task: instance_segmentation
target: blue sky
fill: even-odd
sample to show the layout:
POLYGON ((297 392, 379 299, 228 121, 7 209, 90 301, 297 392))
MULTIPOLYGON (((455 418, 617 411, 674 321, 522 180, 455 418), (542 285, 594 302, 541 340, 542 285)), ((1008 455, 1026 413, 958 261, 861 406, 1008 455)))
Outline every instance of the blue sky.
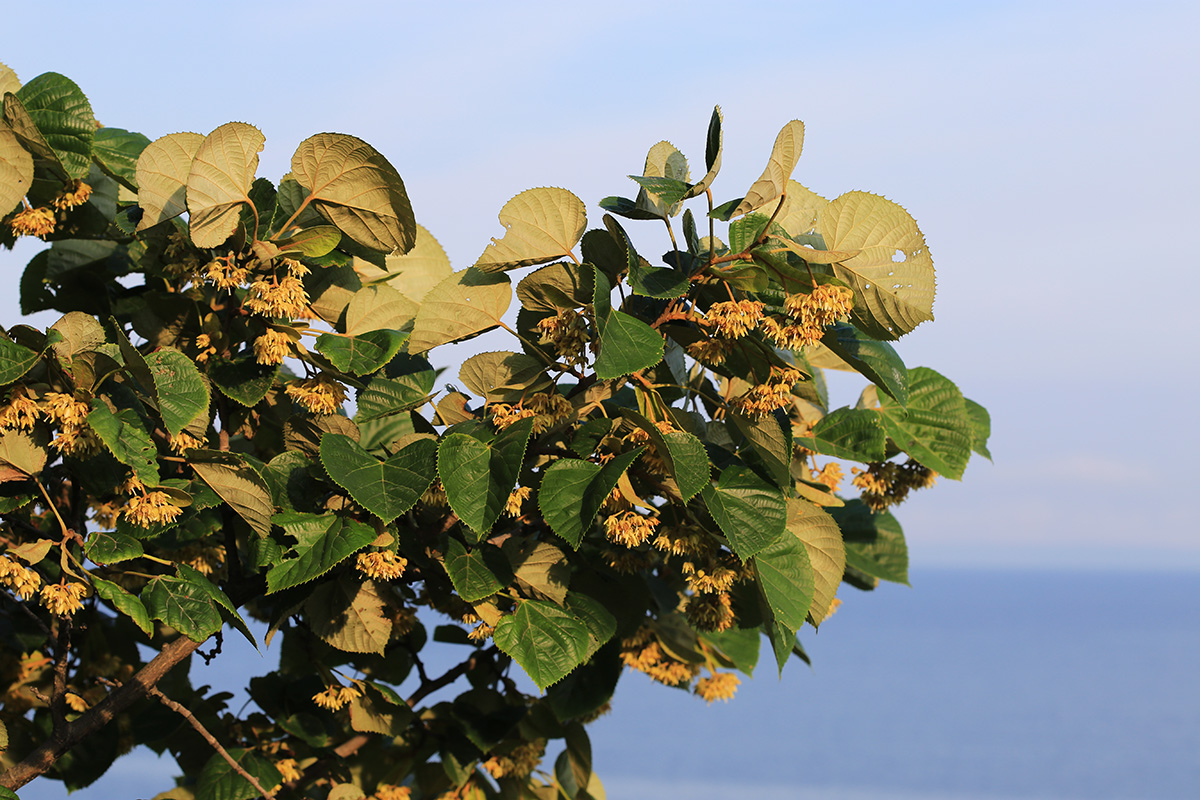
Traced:
MULTIPOLYGON (((778 128, 794 117, 806 122, 805 152, 793 177, 829 198, 853 188, 884 194, 909 208, 923 228, 938 270, 937 318, 898 343, 906 363, 937 368, 992 411, 994 465, 977 459, 960 485, 948 481, 900 509, 916 564, 1200 568, 1187 464, 1200 439, 1190 408, 1197 386, 1189 304, 1200 285, 1191 237, 1200 204, 1190 184, 1200 172, 1197 154, 1200 7, 1194 3, 950 2, 493 4, 487 3, 396 4, 287 2, 125 3, 120 14, 96 3, 60 2, 51 21, 34 3, 7 10, 1 59, 26 80, 44 71, 62 71, 82 86, 102 123, 157 136, 185 129, 204 133, 231 119, 257 124, 268 137, 259 175, 278 180, 298 142, 319 130, 353 133, 376 145, 404 175, 418 219, 440 239, 458 269, 470 265, 500 228, 495 214, 510 196, 535 185, 565 185, 585 200, 595 225, 601 196, 630 193, 648 147, 666 137, 702 165, 704 129, 714 103, 725 110, 725 155, 717 200, 740 196, 761 171, 778 128)), ((12 285, 36 246, 0 255, 12 285)), ((16 321, 15 297, 0 302, 3 323, 16 321)))

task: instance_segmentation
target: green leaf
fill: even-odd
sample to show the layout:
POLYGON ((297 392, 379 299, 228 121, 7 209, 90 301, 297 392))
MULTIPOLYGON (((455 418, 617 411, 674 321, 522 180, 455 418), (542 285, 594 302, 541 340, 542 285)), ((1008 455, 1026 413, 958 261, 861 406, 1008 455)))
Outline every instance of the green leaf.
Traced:
POLYGON ((176 350, 160 349, 146 356, 145 361, 152 375, 158 400, 158 407, 165 426, 171 435, 177 435, 202 416, 207 420, 210 399, 208 387, 191 358, 176 350))
POLYGON ((797 120, 792 120, 782 128, 775 141, 768 164, 761 176, 751 187, 745 196, 729 216, 736 217, 745 214, 778 199, 786 190, 790 177, 801 154, 804 136, 804 124, 797 120))
POLYGON ((825 332, 821 343, 844 361, 847 365, 867 378, 903 405, 907 402, 908 370, 893 347, 886 342, 875 340, 852 325, 839 322, 825 332))
POLYGON ((181 132, 163 136, 150 143, 139 156, 136 168, 136 176, 138 187, 138 204, 144 213, 136 229, 141 231, 178 216, 187 210, 187 183, 193 160, 205 140, 203 135, 192 132, 181 132))
POLYGON ((854 258, 832 265, 833 274, 854 289, 855 299, 851 320, 856 326, 877 339, 895 339, 909 332, 922 322, 933 319, 932 308, 935 290, 934 266, 923 236, 915 221, 901 206, 880 196, 862 192, 849 192, 831 201, 820 215, 816 228, 829 250, 840 251, 861 250, 854 258))
POLYGON ((413 248, 406 253, 388 255, 385 259, 385 268, 381 270, 373 265, 355 264, 365 282, 384 282, 418 305, 433 287, 451 275, 453 271, 450 261, 440 243, 419 223, 416 227, 416 242, 413 248))
POLYGON ((503 511, 507 500, 516 483, 533 426, 533 419, 524 419, 510 426, 488 443, 466 434, 452 433, 445 436, 438 447, 437 468, 450 506, 463 522, 482 540, 503 511))
POLYGON ((987 442, 990 436, 991 426, 990 416, 987 410, 983 406, 968 398, 964 398, 968 415, 971 422, 972 432, 972 450, 991 461, 992 458, 987 448, 987 442))
POLYGON ((274 383, 280 369, 280 365, 261 365, 251 354, 228 361, 217 361, 210 367, 209 378, 222 394, 245 407, 252 407, 264 399, 274 383))
POLYGON ((93 316, 81 312, 73 311, 66 314, 51 326, 51 330, 55 331, 61 336, 52 345, 53 352, 64 366, 69 367, 74 356, 81 353, 98 349, 104 344, 106 337, 103 327, 93 316))
POLYGON ((47 462, 48 454, 45 446, 47 437, 43 434, 37 437, 36 430, 34 434, 18 430, 7 430, 0 433, 0 467, 7 465, 12 471, 0 468, 0 482, 11 480, 22 480, 39 474, 47 462))
POLYGON ((721 167, 722 152, 723 146, 722 115, 720 107, 716 105, 711 116, 706 138, 706 162, 707 174, 697 183, 690 188, 684 199, 698 196, 711 186, 721 167))
POLYGON ((203 589, 188 581, 170 576, 159 576, 150 581, 141 593, 141 598, 151 618, 159 620, 179 631, 194 641, 203 642, 222 628, 223 621, 212 598, 203 589))
POLYGON ((738 429, 750 444, 753 450, 761 459, 767 471, 767 477, 776 485, 782 487, 790 487, 792 483, 790 470, 792 458, 792 450, 791 423, 784 417, 770 414, 753 421, 737 413, 733 413, 732 419, 738 429))
POLYGON ((344 574, 337 580, 324 582, 314 589, 305 604, 306 617, 313 632, 328 644, 342 651, 358 653, 382 653, 391 636, 392 625, 386 613, 385 603, 374 581, 360 581, 354 575, 344 574))
POLYGON ((84 550, 86 557, 96 564, 103 565, 108 565, 140 557, 145 553, 141 542, 134 538, 118 532, 109 532, 96 530, 89 532, 84 550))
POLYGON ((586 660, 593 631, 579 615, 550 603, 527 599, 520 603, 514 614, 504 617, 496 626, 492 638, 500 649, 511 657, 523 668, 539 689, 543 690, 560 680, 586 660))
POLYGON ((886 436, 879 413, 870 409, 853 409, 842 407, 825 416, 814 425, 812 437, 798 437, 797 443, 822 455, 864 462, 876 462, 885 460, 886 436))
POLYGON ((333 133, 319 133, 305 140, 298 147, 291 160, 292 174, 319 213, 360 245, 382 253, 409 252, 416 241, 416 224, 411 205, 400 175, 388 160, 366 142, 349 135, 333 133))
POLYGON ((832 509, 831 514, 841 530, 845 544, 847 566, 876 578, 908 585, 908 554, 906 542, 900 524, 889 511, 874 513, 860 500, 847 501, 845 507, 832 509))
MULTIPOLYGON (((213 753, 203 768, 196 785, 195 800, 248 800, 261 796, 256 788, 229 765, 219 753, 213 753)), ((239 748, 229 748, 228 753, 247 774, 251 775, 264 787, 268 789, 280 783, 283 777, 271 762, 253 751, 239 748)))
POLYGON ((434 463, 436 445, 431 439, 419 439, 408 445, 383 462, 368 453, 351 438, 342 434, 326 433, 320 438, 320 459, 331 478, 349 493, 357 502, 387 524, 412 507, 435 478, 434 463))
POLYGON ((444 565, 457 594, 467 603, 474 603, 492 595, 504 588, 512 578, 512 571, 498 548, 485 542, 469 552, 456 538, 449 538, 444 565))
POLYGON ((376 371, 391 360, 400 350, 408 336, 396 330, 373 330, 354 336, 349 336, 326 333, 318 337, 314 345, 317 350, 328 359, 339 371, 355 375, 367 375, 376 371))
POLYGON ((782 228, 795 239, 801 240, 815 228, 817 218, 829 202, 826 198, 811 191, 795 180, 789 180, 787 184, 787 198, 783 206, 775 216, 775 224, 782 228))
POLYGON ((787 520, 787 511, 783 495, 779 489, 766 482, 747 467, 732 465, 724 468, 716 485, 710 483, 704 487, 702 494, 708 509, 740 559, 746 561, 781 537, 787 520))
POLYGON ((382 285, 366 286, 354 293, 346 307, 346 332, 353 335, 381 329, 401 330, 410 328, 413 324, 420 305, 389 285, 382 285))
POLYGON ((403 376, 395 379, 376 376, 358 398, 358 412, 355 418, 360 423, 399 413, 422 405, 428 398, 433 386, 434 376, 432 371, 403 376))
POLYGON ((15 343, 5 336, 0 334, 0 386, 10 384, 17 380, 26 374, 38 360, 41 354, 15 343))
POLYGON ((643 447, 615 456, 603 467, 588 461, 567 458, 559 459, 545 471, 538 494, 538 503, 546 522, 555 533, 577 549, 590 528, 602 504, 626 470, 641 453, 643 447))
MULTIPOLYGON (((84 179, 90 170, 92 149, 96 126, 92 108, 85 95, 74 82, 62 75, 50 72, 37 76, 20 88, 15 97, 51 149, 68 176, 73 179, 84 179)), ((5 97, 5 112, 11 124, 17 127, 13 114, 9 113, 9 100, 5 97)))
POLYGON ((590 660, 599 649, 612 638, 616 631, 617 625, 615 617, 595 598, 579 592, 566 594, 564 609, 583 622, 588 631, 588 644, 583 661, 590 660))
MULTIPOLYGON (((254 206, 250 194, 265 138, 257 128, 242 122, 230 122, 217 128, 204 139, 195 154, 187 180, 186 200, 189 217, 189 232, 194 245, 203 248, 218 248, 235 232, 243 204, 254 206)), ((260 225, 265 232, 265 220, 260 225)))
POLYGON ((713 645, 731 662, 734 667, 748 676, 752 676, 759 658, 761 642, 761 631, 757 628, 738 628, 734 627, 721 632, 705 632, 700 634, 701 638, 713 645))
MULTIPOLYGON (((542 267, 527 275, 518 284, 516 290, 518 299, 523 308, 537 313, 554 314, 561 310, 577 308, 591 304, 594 295, 593 270, 590 266, 564 262, 559 262, 542 267)), ((585 235, 583 249, 588 251, 589 236, 585 235)), ((592 232, 588 235, 597 233, 605 237, 604 232, 592 232)))
POLYGON ((832 517, 816 506, 803 500, 789 498, 787 502, 787 530, 805 545, 812 570, 814 586, 809 616, 816 627, 828 613, 845 571, 845 551, 841 531, 832 517))
POLYGON ((137 192, 137 165, 140 155, 151 142, 145 135, 118 128, 103 127, 95 131, 93 146, 93 156, 106 174, 112 177, 130 191, 137 192))
POLYGON ((645 178, 664 178, 670 182, 654 191, 642 185, 634 203, 635 208, 650 218, 665 219, 670 216, 675 216, 680 210, 679 201, 687 192, 687 185, 690 175, 686 159, 683 154, 668 141, 660 141, 651 147, 646 157, 643 174, 645 178), (660 196, 659 191, 665 192, 660 196))
POLYGON ((226 616, 232 626, 236 629, 257 649, 257 642, 244 620, 226 594, 213 582, 197 569, 185 563, 177 563, 176 567, 179 577, 192 585, 226 612, 226 616))
POLYGON ((687 431, 673 430, 664 434, 646 418, 630 409, 622 409, 621 415, 645 432, 656 450, 666 464, 670 475, 675 480, 682 498, 686 502, 699 493, 710 480, 711 465, 706 449, 701 441, 687 431))
POLYGON ((775 620, 794 630, 804 625, 813 602, 815 589, 814 572, 804 542, 790 531, 785 531, 781 536, 761 550, 754 558, 754 562, 759 586, 775 620))
POLYGON ((199 477, 214 491, 261 537, 270 536, 271 518, 274 508, 269 486, 257 471, 246 463, 221 463, 212 457, 221 455, 210 451, 197 450, 189 452, 189 462, 199 477))
POLYGON ((649 176, 631 176, 630 177, 649 197, 653 197, 657 202, 666 207, 673 207, 689 194, 689 184, 682 180, 672 178, 649 176))
POLYGON ((511 301, 512 289, 508 276, 501 274, 486 274, 473 268, 455 273, 441 282, 426 295, 416 316, 409 344, 409 353, 422 353, 440 345, 470 338, 500 325, 511 301))
POLYGON ((296 253, 309 258, 319 258, 326 255, 336 248, 341 241, 342 233, 338 228, 331 226, 313 226, 299 231, 291 236, 280 239, 274 242, 283 255, 296 253))
POLYGON ((506 229, 504 237, 498 240, 494 238, 474 265, 479 270, 488 273, 549 262, 559 258, 570 257, 574 247, 580 240, 586 227, 586 210, 582 200, 564 188, 542 187, 527 190, 511 198, 500 211, 499 219, 506 229))
POLYGON ((91 580, 97 595, 103 599, 109 601, 120 612, 130 617, 134 622, 147 636, 151 635, 153 629, 150 616, 141 600, 126 591, 117 584, 92 575, 91 580))
POLYGON ((96 398, 91 403, 92 411, 87 415, 88 423, 105 445, 120 462, 129 466, 146 486, 156 486, 159 481, 157 462, 157 449, 142 418, 133 409, 123 409, 114 414, 102 399, 96 398))
POLYGON ((766 623, 764 627, 770 639, 780 675, 787 662, 799 646, 795 630, 776 621, 766 623))
POLYGON ((471 391, 491 402, 502 402, 512 395, 526 395, 546 389, 551 384, 544 362, 523 354, 511 352, 489 352, 477 354, 466 360, 460 369, 459 377, 471 391))
POLYGON ((641 320, 611 308, 611 284, 603 272, 597 269, 595 273, 595 313, 600 336, 599 350, 594 367, 597 377, 604 380, 620 377, 658 364, 664 357, 664 343, 662 335, 641 320))
POLYGON ((920 366, 909 371, 908 405, 902 406, 886 396, 880 398, 884 430, 897 446, 922 464, 951 479, 960 480, 970 456, 974 435, 974 428, 965 400, 955 384, 932 369, 920 366))
POLYGON ((520 537, 513 537, 506 540, 502 548, 514 570, 516 584, 523 593, 561 606, 565 601, 572 570, 565 553, 558 547, 549 542, 520 537))
POLYGON ((32 156, 20 143, 17 137, 4 122, 0 120, 0 215, 6 215, 16 207, 21 200, 30 190, 34 175, 34 166, 32 156))
POLYGON ((327 528, 323 534, 313 539, 300 541, 293 549, 297 556, 281 562, 267 572, 267 593, 270 594, 311 581, 329 571, 333 567, 372 542, 379 535, 372 527, 348 518, 332 517, 319 517, 327 522, 327 528))

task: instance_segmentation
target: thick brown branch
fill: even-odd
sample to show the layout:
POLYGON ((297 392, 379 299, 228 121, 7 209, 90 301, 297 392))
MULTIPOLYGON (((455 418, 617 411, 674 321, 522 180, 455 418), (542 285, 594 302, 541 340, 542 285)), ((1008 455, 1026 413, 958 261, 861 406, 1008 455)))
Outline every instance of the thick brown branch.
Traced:
POLYGON ((248 773, 225 749, 195 716, 192 712, 181 704, 167 697, 153 685, 146 690, 163 704, 183 717, 228 764, 236 772, 249 782, 261 795, 269 800, 275 800, 272 792, 264 788, 255 777, 248 773))
POLYGON ((120 687, 87 712, 52 735, 50 739, 28 754, 24 759, 0 776, 0 785, 14 791, 46 772, 62 754, 87 737, 96 733, 117 715, 144 697, 163 676, 201 645, 183 636, 163 647, 157 656, 120 687))

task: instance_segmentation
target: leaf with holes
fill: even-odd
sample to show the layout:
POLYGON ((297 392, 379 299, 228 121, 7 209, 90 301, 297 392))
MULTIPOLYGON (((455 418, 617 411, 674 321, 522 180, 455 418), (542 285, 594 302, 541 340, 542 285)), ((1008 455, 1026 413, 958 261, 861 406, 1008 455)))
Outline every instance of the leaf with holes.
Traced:
POLYGON ((270 594, 311 581, 324 574, 350 556, 370 544, 379 535, 372 527, 348 518, 329 517, 330 524, 323 534, 315 537, 302 539, 294 548, 295 558, 290 557, 276 565, 267 572, 267 593, 270 594))
POLYGON ((200 417, 207 417, 210 399, 208 387, 191 358, 176 350, 160 349, 144 357, 153 379, 160 414, 168 431, 172 436, 177 435, 200 417))
POLYGON ((578 615, 550 603, 533 600, 524 600, 513 614, 505 617, 497 624, 492 639, 502 651, 511 657, 523 668, 539 689, 543 690, 560 680, 586 660, 592 634, 587 623, 578 615))
POLYGON ((453 274, 434 287, 425 297, 416 316, 412 334, 409 341, 409 353, 422 353, 443 344, 465 340, 501 325, 502 319, 510 304, 512 295, 511 283, 505 274, 486 274, 476 269, 472 268, 453 274))
POLYGON ((813 598, 808 614, 814 626, 818 626, 828 613, 844 574, 846 561, 844 545, 841 532, 837 524, 830 515, 807 501, 789 498, 787 502, 787 530, 804 544, 812 570, 814 582, 813 598))
POLYGON ((461 433, 450 433, 443 438, 438 448, 437 467, 450 506, 462 521, 482 540, 503 511, 507 500, 515 485, 520 471, 526 446, 533 427, 533 419, 524 419, 510 426, 489 442, 461 433))
POLYGON ((292 175, 319 213, 361 246, 383 253, 408 252, 416 241, 416 224, 411 205, 400 175, 387 159, 366 142, 346 134, 322 133, 303 140, 291 159, 292 175))
POLYGON ((797 120, 792 120, 782 128, 775 141, 768 164, 761 176, 751 187, 743 199, 732 212, 730 216, 735 217, 740 216, 778 199, 786 190, 792 173, 801 154, 804 136, 804 124, 797 120))
POLYGON ((546 389, 551 384, 544 362, 523 354, 511 352, 488 352, 475 355, 465 361, 460 369, 459 377, 468 388, 477 395, 493 402, 502 402, 511 395, 516 394, 523 396, 546 389))
POLYGON ((935 291, 934 266, 923 235, 913 218, 899 205, 883 197, 863 192, 849 192, 833 200, 821 213, 817 228, 829 250, 844 251, 859 250, 859 255, 832 266, 833 274, 853 289, 856 298, 850 321, 869 335, 878 339, 896 339, 917 327, 921 322, 933 319, 932 309, 935 291))
POLYGON ((180 215, 187 210, 187 183, 193 161, 205 139, 203 135, 192 132, 181 132, 163 136, 150 143, 139 155, 136 166, 136 179, 138 187, 138 204, 144 213, 136 229, 141 231, 180 215))
POLYGON ((564 189, 552 187, 541 187, 524 191, 510 199, 500 211, 499 218, 507 231, 500 240, 494 238, 474 265, 479 270, 489 273, 525 266, 545 263, 561 258, 569 258, 586 227, 586 211, 583 202, 572 193, 564 189))
POLYGON ((331 478, 351 495, 356 501, 387 524, 412 507, 435 478, 434 462, 437 444, 429 439, 416 440, 382 462, 367 452, 347 435, 327 433, 320 438, 320 459, 331 478))
MULTIPOLYGON (((265 137, 258 129, 245 123, 231 122, 217 128, 205 138, 195 153, 187 179, 186 202, 189 215, 189 230, 192 241, 197 247, 210 248, 221 246, 234 232, 238 224, 242 204, 254 208, 250 195, 265 137)), ((262 220, 259 226, 265 231, 267 221, 262 220)))
POLYGON ((761 478, 747 467, 732 465, 724 469, 716 484, 707 484, 702 491, 704 502, 734 551, 744 562, 782 536, 787 519, 787 510, 782 492, 761 478))
POLYGON ((594 521, 600 507, 626 470, 641 453, 643 447, 615 456, 603 467, 588 461, 566 458, 560 459, 546 469, 538 495, 538 503, 546 522, 555 533, 577 549, 594 521))
POLYGON ((932 369, 920 366, 909 371, 908 401, 905 407, 886 396, 880 397, 880 411, 885 432, 899 448, 927 467, 951 479, 961 479, 975 440, 975 429, 964 398, 955 384, 932 369))

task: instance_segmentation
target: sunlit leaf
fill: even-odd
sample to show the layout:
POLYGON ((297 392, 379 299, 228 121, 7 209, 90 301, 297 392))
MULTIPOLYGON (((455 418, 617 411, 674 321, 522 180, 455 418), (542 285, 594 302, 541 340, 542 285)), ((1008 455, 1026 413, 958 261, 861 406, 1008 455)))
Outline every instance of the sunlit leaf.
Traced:
POLYGON ((801 154, 804 136, 804 124, 797 120, 792 120, 785 125, 777 136, 767 166, 760 177, 750 188, 743 199, 732 212, 730 216, 735 217, 745 214, 778 199, 786 190, 792 173, 801 154))
POLYGON ((533 419, 526 419, 511 425, 489 442, 461 433, 451 433, 444 436, 438 448, 437 467, 450 506, 458 516, 479 538, 483 538, 504 510, 505 504, 516 483, 533 425, 533 419))
POLYGON ((706 485, 702 492, 705 503, 721 531, 729 541, 731 548, 744 562, 781 537, 788 518, 783 493, 746 467, 731 465, 723 470, 717 483, 706 485))
POLYGON ((141 231, 182 214, 187 208, 187 183, 193 160, 205 139, 203 135, 192 132, 181 132, 167 135, 153 141, 144 149, 137 160, 136 175, 138 190, 138 203, 144 214, 136 227, 141 231))
POLYGON ((829 612, 845 570, 845 550, 841 532, 833 518, 827 513, 806 501, 789 498, 787 502, 787 530, 804 544, 813 573, 814 587, 811 605, 808 612, 814 626, 819 625, 829 612))
POLYGON ((720 107, 716 105, 711 116, 706 138, 706 163, 707 173, 701 180, 692 186, 683 199, 699 196, 707 190, 715 179, 721 167, 723 145, 722 114, 720 107))
POLYGON ((130 467, 141 481, 148 486, 158 485, 157 449, 144 420, 133 409, 121 409, 115 413, 98 397, 92 403, 87 419, 89 425, 117 460, 130 467))
POLYGON ((151 635, 153 629, 150 616, 141 600, 123 589, 117 584, 91 575, 91 581, 98 596, 110 602, 120 612, 130 617, 134 622, 147 636, 151 635))
POLYGON ((343 574, 339 579, 323 582, 313 590, 305 604, 306 617, 314 633, 328 644, 340 650, 358 653, 382 653, 391 636, 392 624, 386 613, 385 603, 374 580, 361 581, 353 575, 343 574))
POLYGON ((40 354, 16 343, 0 333, 0 386, 12 383, 26 374, 38 360, 40 354))
POLYGON ((381 269, 366 262, 356 262, 355 268, 365 282, 383 281, 414 302, 419 304, 431 289, 453 273, 451 263, 443 248, 427 229, 418 224, 416 228, 416 239, 414 247, 406 253, 388 255, 385 260, 386 269, 381 269))
POLYGON ((179 631, 194 641, 203 642, 222 628, 223 622, 217 606, 204 590, 188 581, 170 576, 159 576, 150 581, 142 591, 140 598, 151 618, 159 620, 179 631))
POLYGON ((543 690, 560 680, 586 659, 591 636, 589 627, 581 617, 551 603, 525 599, 513 614, 503 618, 495 628, 493 639, 499 648, 514 659, 526 672, 536 685, 543 690))
POLYGON ((17 205, 30 189, 34 173, 33 159, 29 152, 21 145, 17 137, 4 122, 0 120, 0 215, 7 215, 17 205))
POLYGON ((544 362, 521 353, 507 352, 488 352, 475 355, 463 362, 459 375, 464 384, 477 395, 491 401, 502 401, 511 394, 518 393, 525 396, 546 389, 550 384, 544 362))
MULTIPOLYGON (((205 248, 218 247, 232 235, 237 226, 242 204, 254 207, 250 195, 265 137, 257 128, 242 122, 231 122, 217 128, 205 138, 195 153, 187 179, 187 203, 190 236, 196 246, 205 248)), ((259 226, 265 230, 266 224, 264 219, 259 226)))
POLYGON ((265 537, 270 534, 271 524, 270 519, 274 509, 270 488, 260 474, 247 464, 237 462, 223 463, 214 459, 222 455, 211 451, 194 450, 188 452, 190 464, 200 478, 220 496, 259 535, 265 537))
POLYGON ((418 304, 387 284, 367 286, 355 292, 346 308, 346 332, 353 335, 381 329, 404 330, 412 325, 419 308, 418 304))
POLYGON ((794 630, 805 624, 811 606, 815 590, 814 574, 805 544, 788 530, 781 536, 762 549, 753 559, 759 586, 775 620, 794 630))
POLYGON ((475 603, 500 591, 511 580, 512 572, 502 554, 494 545, 484 543, 469 551, 458 539, 450 538, 445 555, 445 568, 458 594, 465 602, 475 603))
POLYGON ((96 131, 93 146, 93 156, 100 165, 104 172, 119 182, 126 188, 133 192, 137 191, 136 168, 141 154, 150 143, 149 138, 142 134, 118 128, 103 127, 96 131))
POLYGON ((552 187, 541 187, 524 191, 509 200, 500 211, 499 218, 507 231, 501 239, 494 238, 474 265, 479 270, 490 273, 522 266, 546 263, 560 258, 569 257, 586 228, 586 210, 582 201, 568 190, 552 187))
POLYGON ((975 435, 973 422, 962 394, 953 382, 928 367, 919 367, 909 370, 908 401, 905 407, 885 395, 879 398, 884 430, 899 448, 927 467, 951 479, 960 480, 970 456, 975 435))
POLYGON ((207 419, 210 398, 208 388, 191 358, 178 350, 160 349, 144 357, 152 376, 158 400, 158 407, 165 426, 171 435, 177 435, 200 417, 207 419))
POLYGON ((386 523, 390 522, 413 506, 435 478, 434 463, 436 444, 428 439, 416 440, 382 462, 366 451, 351 438, 342 434, 328 433, 321 437, 320 446, 321 461, 331 478, 344 489, 361 505, 386 523))
POLYGON ((294 548, 295 556, 282 561, 267 572, 267 594, 273 593, 308 582, 328 572, 331 568, 372 542, 378 534, 372 527, 348 518, 329 516, 324 518, 328 524, 324 533, 317 537, 300 541, 294 548))
POLYGON ((505 274, 487 274, 472 268, 453 274, 434 287, 425 297, 416 316, 409 344, 409 352, 422 353, 440 345, 470 338, 500 325, 511 300, 512 292, 511 282, 505 274))
POLYGON ((566 458, 559 459, 546 470, 538 495, 539 506, 546 521, 554 532, 577 549, 594 521, 600 507, 626 470, 641 453, 642 447, 614 457, 603 467, 588 461, 566 458))
POLYGON ((12 99, 5 98, 5 114, 19 138, 24 131, 22 121, 25 114, 53 151, 57 161, 70 179, 86 178, 91 166, 92 147, 96 126, 91 105, 81 89, 70 79, 57 73, 49 72, 33 78, 18 90, 12 99))
POLYGON ((368 375, 377 371, 397 354, 408 336, 396 330, 369 330, 356 336, 331 334, 321 334, 314 344, 315 349, 327 358, 339 371, 355 375, 368 375))

